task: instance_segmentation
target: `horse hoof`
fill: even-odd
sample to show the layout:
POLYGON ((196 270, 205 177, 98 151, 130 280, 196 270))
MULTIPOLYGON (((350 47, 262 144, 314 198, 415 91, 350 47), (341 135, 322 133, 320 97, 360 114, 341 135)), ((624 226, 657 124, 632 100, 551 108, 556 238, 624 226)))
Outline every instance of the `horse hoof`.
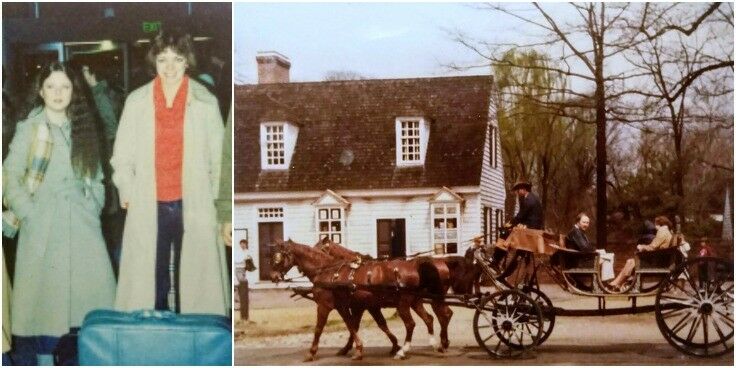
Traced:
POLYGON ((396 354, 393 359, 396 360, 401 360, 406 359, 406 355, 403 354, 403 352, 400 352, 396 354))
POLYGON ((393 347, 390 352, 389 355, 393 356, 399 351, 400 347, 397 345, 393 347))
POLYGON ((303 361, 304 362, 310 362, 315 360, 315 356, 310 354, 306 355, 303 361))
POLYGON ((358 360, 362 360, 363 356, 361 355, 353 355, 351 358, 351 359, 356 361, 358 360))
POLYGON ((349 348, 342 348, 344 349, 340 349, 336 354, 338 356, 343 356, 347 355, 350 350, 349 348))

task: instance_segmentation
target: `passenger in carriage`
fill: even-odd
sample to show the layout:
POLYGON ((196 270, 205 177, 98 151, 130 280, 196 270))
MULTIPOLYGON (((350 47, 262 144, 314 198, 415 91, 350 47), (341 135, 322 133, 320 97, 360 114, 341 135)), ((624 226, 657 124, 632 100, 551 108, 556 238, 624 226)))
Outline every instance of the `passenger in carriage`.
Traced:
POLYGON ((512 187, 512 191, 515 191, 518 196, 519 202, 519 211, 515 217, 511 221, 510 226, 524 225, 527 228, 541 230, 544 228, 544 222, 542 206, 541 202, 537 196, 531 192, 532 185, 530 183, 523 181, 519 181, 512 187))
MULTIPOLYGON (((647 251, 652 251, 660 249, 664 249, 670 247, 672 243, 672 234, 670 230, 673 227, 671 222, 666 216, 659 216, 654 219, 654 224, 657 230, 656 236, 654 238, 649 244, 638 244, 636 249, 640 252, 647 251)), ((614 280, 609 285, 616 289, 620 289, 622 285, 633 273, 635 266, 635 260, 632 258, 628 258, 623 268, 614 280)))
POLYGON ((567 235, 565 239, 565 245, 567 248, 577 250, 583 252, 595 252, 596 248, 591 244, 585 234, 590 224, 590 218, 584 213, 582 212, 576 216, 576 221, 571 230, 567 235))

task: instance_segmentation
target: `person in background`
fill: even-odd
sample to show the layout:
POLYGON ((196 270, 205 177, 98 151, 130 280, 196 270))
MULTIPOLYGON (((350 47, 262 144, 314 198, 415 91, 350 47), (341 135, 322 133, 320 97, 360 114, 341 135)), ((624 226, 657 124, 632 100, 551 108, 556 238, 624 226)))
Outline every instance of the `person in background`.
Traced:
POLYGON ((11 355, 14 365, 49 365, 53 363, 51 354, 62 336, 79 328, 86 314, 94 309, 108 309, 112 307, 115 294, 115 280, 101 230, 100 215, 104 202, 103 173, 101 167, 102 156, 96 127, 97 123, 91 102, 86 97, 84 82, 78 72, 59 62, 52 62, 41 68, 32 91, 33 102, 27 119, 19 123, 7 157, 3 163, 4 201, 10 209, 3 213, 3 232, 10 236, 19 236, 12 295, 11 316, 13 343, 11 355))
POLYGON ((216 98, 201 84, 189 78, 188 71, 196 67, 192 37, 180 32, 163 31, 153 39, 147 57, 148 64, 157 72, 153 80, 130 93, 125 103, 116 137, 111 164, 114 170, 113 179, 118 188, 121 206, 127 209, 115 308, 124 311, 147 309, 170 310, 180 313, 203 313, 227 315, 231 312, 229 281, 219 234, 215 203, 219 188, 224 128, 216 98), (169 266, 174 268, 170 278, 169 266))
POLYGON ((566 239, 566 244, 567 248, 577 250, 583 252, 595 252, 596 248, 592 245, 590 243, 585 233, 590 225, 590 218, 584 213, 579 213, 576 218, 576 222, 573 227, 567 235, 566 239))
POLYGON ((257 270, 251 257, 248 253, 248 239, 241 239, 239 244, 245 255, 244 258, 244 272, 238 276, 239 285, 238 286, 238 294, 240 302, 240 314, 241 320, 248 322, 249 320, 249 287, 248 280, 246 276, 246 272, 251 272, 257 270))
POLYGON ((109 161, 118 126, 119 107, 106 80, 101 80, 99 72, 94 64, 90 62, 84 62, 80 64, 85 81, 90 89, 102 125, 104 138, 103 152, 105 157, 103 169, 106 173, 105 187, 106 191, 106 198, 102 216, 103 235, 104 235, 115 273, 118 273, 120 257, 120 252, 125 215, 120 206, 117 190, 111 180, 111 170, 109 166, 109 161))
POLYGON ((104 135, 106 139, 106 147, 112 148, 117 131, 118 125, 118 113, 120 109, 116 104, 114 100, 111 96, 112 92, 106 80, 100 80, 95 66, 91 63, 83 63, 81 68, 86 82, 90 88, 94 102, 103 125, 104 131, 104 135))
MULTIPOLYGON (((657 233, 654 239, 648 244, 637 244, 637 251, 641 252, 650 251, 667 248, 671 246, 673 236, 671 232, 672 224, 668 218, 664 216, 659 216, 654 219, 654 224, 657 230, 657 233)), ((616 277, 609 285, 618 290, 622 285, 632 274, 635 267, 635 262, 634 258, 628 258, 623 268, 616 277)))
POLYGON ((532 229, 543 230, 544 226, 544 221, 541 201, 539 199, 535 194, 531 192, 532 186, 531 184, 525 181, 519 181, 512 187, 512 191, 515 191, 518 197, 519 203, 519 211, 511 221, 510 226, 522 225, 527 228, 532 229))
POLYGON ((652 221, 648 220, 645 220, 642 229, 640 236, 636 244, 648 244, 656 237, 657 229, 652 221))

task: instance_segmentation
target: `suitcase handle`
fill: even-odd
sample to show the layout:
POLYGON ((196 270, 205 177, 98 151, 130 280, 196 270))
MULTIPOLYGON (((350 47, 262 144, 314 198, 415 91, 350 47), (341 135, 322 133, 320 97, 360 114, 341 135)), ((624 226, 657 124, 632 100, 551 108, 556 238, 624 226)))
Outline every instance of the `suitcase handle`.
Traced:
POLYGON ((140 319, 170 319, 175 317, 176 315, 175 313, 170 311, 154 310, 141 310, 133 313, 133 317, 140 319))

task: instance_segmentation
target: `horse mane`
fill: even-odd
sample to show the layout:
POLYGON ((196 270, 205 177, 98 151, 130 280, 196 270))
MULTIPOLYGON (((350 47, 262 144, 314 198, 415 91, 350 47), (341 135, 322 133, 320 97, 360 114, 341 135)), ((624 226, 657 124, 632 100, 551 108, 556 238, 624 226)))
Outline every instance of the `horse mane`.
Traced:
POLYGON ((336 259, 331 255, 318 248, 314 248, 310 246, 292 241, 290 238, 288 241, 284 242, 284 246, 288 248, 293 252, 297 252, 299 256, 311 261, 318 267, 323 267, 330 264, 334 263, 336 259))
POLYGON ((369 255, 363 254, 352 250, 340 244, 334 242, 327 238, 324 238, 317 243, 313 248, 318 249, 328 254, 333 256, 344 257, 359 257, 365 260, 374 260, 374 258, 369 255), (327 250, 330 249, 336 249, 338 254, 333 254, 327 250))

